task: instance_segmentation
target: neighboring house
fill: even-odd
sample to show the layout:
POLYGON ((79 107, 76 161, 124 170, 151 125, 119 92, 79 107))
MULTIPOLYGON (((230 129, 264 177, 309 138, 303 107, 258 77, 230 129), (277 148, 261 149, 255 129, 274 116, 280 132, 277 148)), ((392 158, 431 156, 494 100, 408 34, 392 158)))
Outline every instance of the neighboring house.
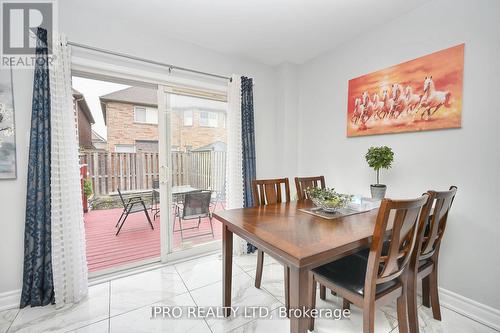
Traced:
POLYGON ((93 130, 92 131, 92 144, 96 150, 107 150, 108 147, 106 139, 103 138, 103 137, 93 130))
MULTIPOLYGON (((140 151, 153 152, 158 152, 158 123, 157 90, 141 87, 131 87, 115 92, 100 97, 102 111, 107 129, 107 136, 108 150, 114 152, 136 152, 140 151)), ((227 110, 195 106, 174 107, 171 118, 171 124, 172 132, 171 143, 173 150, 184 151, 194 149, 208 145, 217 141, 226 142, 226 131, 225 126, 227 110)))
POLYGON ((227 147, 227 144, 224 142, 220 141, 216 141, 212 143, 192 150, 193 151, 195 152, 208 151, 225 152, 227 147))
POLYGON ((76 131, 78 140, 79 148, 82 149, 93 149, 92 138, 92 132, 91 125, 95 123, 94 119, 83 94, 76 90, 72 88, 73 94, 73 108, 76 120, 76 131))

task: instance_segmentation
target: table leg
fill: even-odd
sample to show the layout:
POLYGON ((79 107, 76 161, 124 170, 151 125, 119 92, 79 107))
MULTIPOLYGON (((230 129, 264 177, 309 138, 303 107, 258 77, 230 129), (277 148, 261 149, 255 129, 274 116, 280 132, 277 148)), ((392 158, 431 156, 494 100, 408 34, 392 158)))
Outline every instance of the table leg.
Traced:
POLYGON ((295 267, 290 267, 290 287, 289 285, 290 298, 289 303, 292 310, 292 315, 290 315, 290 333, 303 333, 307 332, 308 323, 308 319, 304 317, 297 317, 293 315, 293 309, 299 309, 303 310, 310 307, 308 293, 310 287, 308 270, 295 267))
POLYGON ((223 245, 223 300, 224 314, 227 318, 230 314, 231 301, 232 281, 232 267, 233 245, 233 233, 228 229, 226 225, 223 225, 223 237, 222 241, 223 245))

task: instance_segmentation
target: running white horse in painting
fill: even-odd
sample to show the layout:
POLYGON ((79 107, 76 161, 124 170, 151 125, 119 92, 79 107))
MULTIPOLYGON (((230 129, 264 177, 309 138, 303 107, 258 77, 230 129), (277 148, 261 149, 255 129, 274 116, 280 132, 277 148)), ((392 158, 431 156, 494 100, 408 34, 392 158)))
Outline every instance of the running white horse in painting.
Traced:
POLYGON ((422 119, 427 112, 427 117, 429 118, 438 111, 441 106, 449 107, 451 106, 450 101, 451 97, 451 93, 448 91, 436 91, 432 76, 425 78, 423 91, 424 91, 420 106, 425 108, 424 112, 422 113, 421 117, 422 119), (431 113, 431 111, 434 107, 434 109, 431 113))
POLYGON ((364 106, 361 102, 361 97, 360 99, 359 97, 355 99, 355 102, 353 114, 351 121, 355 124, 359 121, 364 112, 364 106))
POLYGON ((394 102, 391 112, 391 114, 394 118, 398 118, 403 112, 403 111, 407 109, 407 102, 404 95, 403 90, 403 88, 397 83, 396 83, 392 85, 392 98, 394 102))
POLYGON ((363 107, 364 105, 364 111, 361 117, 361 123, 365 123, 370 119, 373 114, 374 110, 374 105, 370 98, 369 94, 366 90, 362 95, 363 107))
POLYGON ((385 118, 388 114, 389 116, 392 109, 393 109, 394 103, 393 99, 391 98, 389 93, 387 89, 386 88, 383 92, 382 97, 383 108, 379 114, 379 118, 385 118))
POLYGON ((407 103, 407 109, 409 113, 419 106, 422 98, 422 95, 413 94, 412 91, 412 87, 407 85, 406 89, 405 96, 407 103))
POLYGON ((381 114, 383 110, 384 106, 384 102, 380 100, 378 93, 374 93, 372 99, 372 100, 374 107, 373 106, 374 114, 379 118, 381 118, 381 114))

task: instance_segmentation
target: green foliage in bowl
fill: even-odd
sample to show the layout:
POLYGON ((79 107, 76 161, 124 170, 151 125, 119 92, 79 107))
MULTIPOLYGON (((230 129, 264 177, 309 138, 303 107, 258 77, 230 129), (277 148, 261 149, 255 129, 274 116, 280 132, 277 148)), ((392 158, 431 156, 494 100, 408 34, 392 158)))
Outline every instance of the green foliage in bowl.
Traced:
POLYGON ((329 188, 324 189, 316 187, 306 189, 309 198, 312 200, 315 205, 328 212, 334 212, 341 208, 345 207, 351 200, 352 195, 348 195, 337 193, 334 188, 327 189, 329 188))

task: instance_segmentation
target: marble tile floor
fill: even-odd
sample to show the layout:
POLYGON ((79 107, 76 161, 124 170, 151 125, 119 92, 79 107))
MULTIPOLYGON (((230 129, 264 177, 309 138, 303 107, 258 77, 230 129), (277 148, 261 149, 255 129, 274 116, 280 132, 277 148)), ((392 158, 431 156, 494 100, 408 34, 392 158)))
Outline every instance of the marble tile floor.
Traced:
MULTIPOLYGON (((248 255, 234 258, 233 279, 233 306, 265 306, 269 313, 266 319, 256 319, 243 313, 228 319, 207 318, 203 319, 193 318, 173 319, 151 318, 151 306, 192 306, 202 308, 221 305, 221 282, 222 260, 220 254, 214 254, 117 279, 90 287, 89 296, 79 304, 66 306, 59 310, 52 306, 40 308, 13 309, 0 312, 0 333, 13 332, 90 332, 94 333, 123 332, 206 332, 210 333, 229 332, 289 332, 289 320, 279 318, 279 308, 284 304, 283 279, 283 269, 281 265, 268 256, 266 257, 261 290, 253 288, 256 264, 256 255, 248 255)), ((496 331, 446 308, 442 308, 442 322, 435 321, 429 308, 419 307, 420 332, 427 333, 441 332, 460 333, 492 333, 496 331)), ((324 319, 316 320, 315 331, 320 333, 339 332, 362 332, 362 311, 353 306, 351 318, 342 320, 324 319)), ((376 332, 391 333, 398 333, 395 304, 389 304, 376 311, 376 332)), ((328 293, 326 301, 318 300, 317 307, 327 309, 340 309, 341 303, 338 298, 328 293)))

